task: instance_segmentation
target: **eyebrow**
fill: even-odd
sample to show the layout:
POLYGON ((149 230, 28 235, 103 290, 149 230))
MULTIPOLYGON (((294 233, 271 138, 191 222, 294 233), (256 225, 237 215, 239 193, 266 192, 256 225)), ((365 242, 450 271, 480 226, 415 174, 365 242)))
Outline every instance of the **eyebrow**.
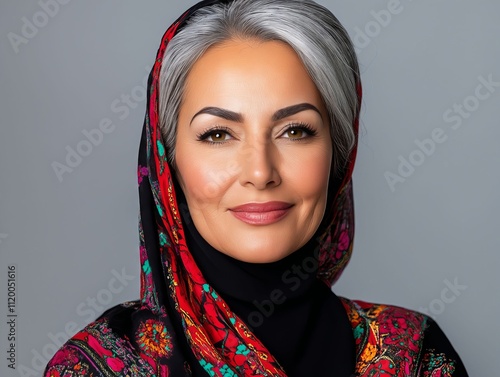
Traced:
MULTIPOLYGON (((318 108, 313 105, 309 103, 299 103, 301 104, 292 105, 278 110, 274 113, 272 117, 272 121, 278 121, 285 118, 296 114, 300 112, 308 110, 312 110, 316 112, 323 118, 321 113, 318 108)), ((243 118, 242 114, 225 109, 211 106, 212 107, 206 107, 202 109, 195 114, 191 120, 190 125, 196 116, 203 114, 208 114, 231 121, 241 123, 243 122, 243 118)))

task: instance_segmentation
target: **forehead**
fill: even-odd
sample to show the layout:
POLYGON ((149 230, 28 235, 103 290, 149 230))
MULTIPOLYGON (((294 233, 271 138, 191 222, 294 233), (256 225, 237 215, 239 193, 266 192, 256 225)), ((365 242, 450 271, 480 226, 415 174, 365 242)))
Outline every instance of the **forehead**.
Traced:
POLYGON ((279 41, 261 41, 253 39, 236 39, 226 41, 210 48, 195 62, 188 75, 184 93, 184 100, 188 102, 193 101, 224 101, 235 102, 242 99, 265 100, 278 106, 291 102, 312 102, 319 106, 322 102, 320 94, 295 50, 286 43, 279 41))

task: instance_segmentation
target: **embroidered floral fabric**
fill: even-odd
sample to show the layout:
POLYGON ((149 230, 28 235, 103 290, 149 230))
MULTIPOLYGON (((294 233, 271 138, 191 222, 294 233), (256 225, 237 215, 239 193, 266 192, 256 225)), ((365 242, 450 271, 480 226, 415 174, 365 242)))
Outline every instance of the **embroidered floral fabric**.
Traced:
MULTIPOLYGON (((351 321, 357 348, 356 376, 409 376, 434 377, 467 376, 466 372, 454 351, 446 348, 450 346, 444 335, 429 318, 415 312, 398 307, 365 303, 342 299, 343 303, 351 321), (423 346, 422 339, 437 337, 442 339, 423 346), (439 348, 448 352, 440 352, 439 348)), ((76 335, 56 354, 47 367, 46 376, 55 377, 94 376, 174 376, 168 366, 168 360, 172 353, 171 335, 160 321, 151 319, 143 322, 132 340, 120 337, 112 332, 106 319, 102 318, 88 326, 76 335), (167 364, 160 364, 157 360, 166 360, 167 364)), ((244 376, 244 374, 236 374, 228 368, 222 368, 220 374, 207 372, 209 376, 244 376)), ((236 354, 244 360, 248 352, 244 347, 237 347, 236 354)), ((140 309, 141 302, 123 303, 124 307, 140 309)), ((189 365, 185 362, 183 373, 178 375, 190 376, 192 372, 189 365)), ((202 366, 207 367, 202 361, 202 366)))
MULTIPOLYGON (((159 74, 166 47, 176 32, 196 10, 220 2, 212 0, 198 3, 175 22, 164 35, 148 83, 148 102, 139 153, 138 177, 140 202, 139 232, 140 236, 141 296, 139 301, 126 303, 112 309, 71 338, 56 354, 46 367, 45 377, 94 376, 235 376, 287 376, 284 370, 262 343, 205 280, 188 249, 166 151, 159 126, 158 115, 159 74)), ((454 374, 460 359, 453 351, 447 354, 426 347, 425 339, 430 328, 430 319, 421 314, 400 308, 352 301, 343 298, 344 306, 351 322, 357 349, 356 372, 358 376, 462 376, 467 374, 454 374)), ((354 233, 354 214, 351 177, 356 155, 354 148, 339 191, 333 194, 332 207, 327 209, 330 224, 322 236, 318 277, 330 287, 340 275, 350 258, 354 233)), ((358 95, 361 103, 361 85, 358 81, 358 95)), ((357 136, 358 119, 353 126, 357 136)))

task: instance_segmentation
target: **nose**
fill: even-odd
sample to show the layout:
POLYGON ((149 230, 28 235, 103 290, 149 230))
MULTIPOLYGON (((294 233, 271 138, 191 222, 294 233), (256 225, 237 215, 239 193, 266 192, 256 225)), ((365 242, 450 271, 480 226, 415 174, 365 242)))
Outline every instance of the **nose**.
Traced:
POLYGON ((246 186, 252 186, 259 190, 267 189, 277 186, 281 183, 281 179, 279 171, 279 163, 280 157, 278 151, 271 141, 260 141, 245 145, 242 151, 240 161, 241 170, 239 180, 241 185, 246 186))

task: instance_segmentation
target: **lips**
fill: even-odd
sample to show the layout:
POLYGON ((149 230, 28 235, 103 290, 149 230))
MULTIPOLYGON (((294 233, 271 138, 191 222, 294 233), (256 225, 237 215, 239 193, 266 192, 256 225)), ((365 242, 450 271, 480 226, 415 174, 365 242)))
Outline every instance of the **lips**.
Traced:
POLYGON ((285 217, 293 206, 292 204, 284 202, 272 201, 274 202, 258 203, 249 203, 228 209, 236 218, 250 225, 266 225, 274 223, 285 217))

